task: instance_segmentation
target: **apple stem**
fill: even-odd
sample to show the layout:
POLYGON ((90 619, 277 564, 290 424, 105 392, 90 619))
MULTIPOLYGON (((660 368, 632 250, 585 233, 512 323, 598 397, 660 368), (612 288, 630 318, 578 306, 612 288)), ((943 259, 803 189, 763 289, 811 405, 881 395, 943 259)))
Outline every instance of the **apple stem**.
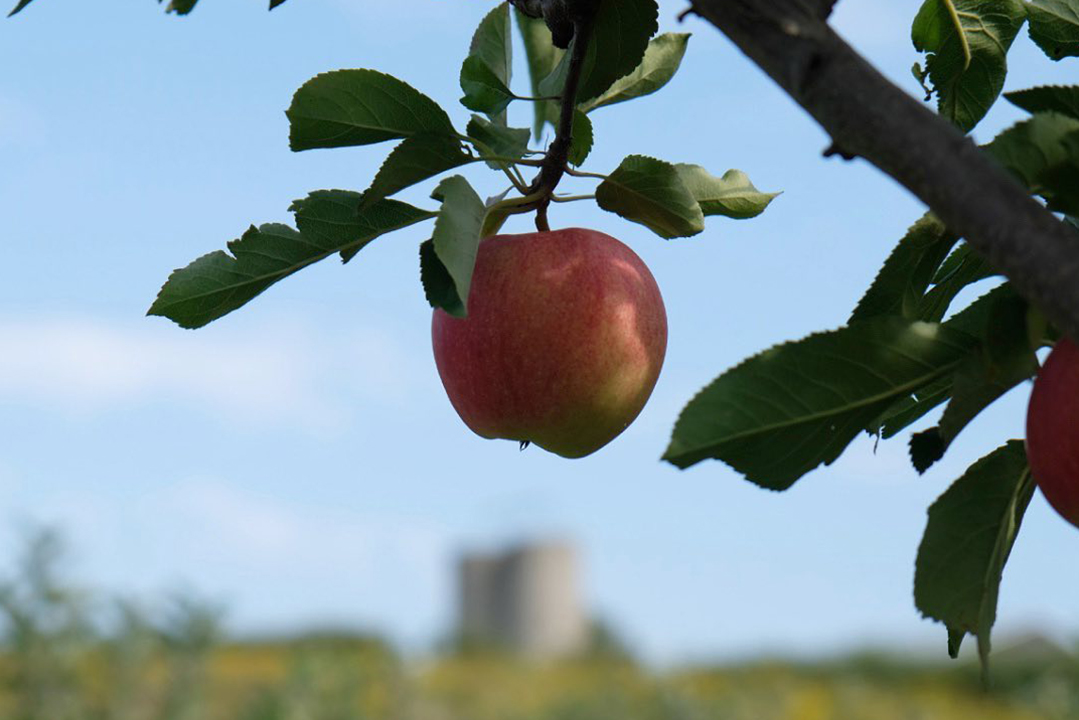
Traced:
POLYGON ((536 209, 535 223, 537 230, 541 232, 549 232, 550 228, 547 217, 548 202, 545 202, 536 209))

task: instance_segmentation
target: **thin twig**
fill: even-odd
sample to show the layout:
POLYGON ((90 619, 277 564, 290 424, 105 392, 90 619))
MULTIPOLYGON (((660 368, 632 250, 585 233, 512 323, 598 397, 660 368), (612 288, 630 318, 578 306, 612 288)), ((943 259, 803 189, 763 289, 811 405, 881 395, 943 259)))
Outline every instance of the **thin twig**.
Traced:
MULTIPOLYGON (((576 110, 578 92, 583 68, 594 25, 596 2, 580 3, 587 6, 580 9, 580 15, 575 24, 575 32, 567 76, 563 90, 559 122, 554 139, 548 149, 540 170, 529 189, 535 192, 543 192, 548 198, 554 191, 567 169, 569 152, 572 144, 572 130, 574 114, 576 110)), ((545 213, 548 201, 537 203, 536 211, 545 213)), ((538 216, 537 225, 541 224, 538 216)))
POLYGON ((569 167, 564 171, 571 176, 581 178, 591 178, 603 180, 608 179, 608 176, 603 174, 582 171, 569 167))
POLYGON ((512 165, 511 169, 516 179, 515 185, 519 186, 517 191, 524 193, 528 191, 522 189, 527 187, 527 183, 519 169, 516 165, 512 165))

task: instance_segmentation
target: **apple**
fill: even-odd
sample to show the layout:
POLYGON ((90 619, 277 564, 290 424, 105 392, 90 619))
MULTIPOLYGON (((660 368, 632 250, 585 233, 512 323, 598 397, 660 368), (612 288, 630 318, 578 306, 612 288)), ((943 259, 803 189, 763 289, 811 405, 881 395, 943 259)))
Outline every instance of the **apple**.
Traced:
POLYGON ((1056 344, 1039 371, 1031 394, 1026 421, 1026 444, 1029 463, 1033 477, 1050 504, 1062 517, 1079 527, 1079 348, 1067 339, 1061 339, 1056 344))
POLYGON ((436 308, 431 324, 436 366, 450 401, 466 425, 478 435, 530 443, 567 458, 586 457, 611 441, 635 419, 651 394, 663 364, 667 339, 666 313, 659 289, 647 266, 629 247, 609 235, 589 229, 571 228, 556 231, 490 236, 479 244, 465 318, 456 318, 436 308))

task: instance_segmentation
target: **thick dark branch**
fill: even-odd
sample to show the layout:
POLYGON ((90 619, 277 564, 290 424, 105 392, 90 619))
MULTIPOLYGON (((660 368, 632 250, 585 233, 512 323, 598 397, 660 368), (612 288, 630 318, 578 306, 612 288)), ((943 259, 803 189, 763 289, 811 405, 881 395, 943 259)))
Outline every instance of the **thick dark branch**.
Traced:
POLYGON ((815 0, 817 13, 822 20, 827 20, 838 0, 815 0))
POLYGON ((835 153, 863 157, 922 199, 954 232, 961 235, 1014 283, 1015 287, 1073 339, 1079 340, 1079 247, 1075 233, 1037 202, 1003 169, 951 125, 888 81, 830 29, 824 20, 822 10, 832 4, 818 0, 693 0, 692 10, 715 25, 830 133, 835 153))

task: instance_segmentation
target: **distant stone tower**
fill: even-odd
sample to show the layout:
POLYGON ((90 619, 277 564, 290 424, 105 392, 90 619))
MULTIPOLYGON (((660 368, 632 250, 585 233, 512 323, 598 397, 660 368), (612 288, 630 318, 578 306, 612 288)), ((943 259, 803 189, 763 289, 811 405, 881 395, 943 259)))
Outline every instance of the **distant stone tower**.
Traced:
POLYGON ((554 542, 522 545, 499 554, 487 555, 467 554, 459 562, 459 632, 464 639, 508 648, 535 659, 545 659, 575 654, 585 649, 587 642, 587 620, 580 593, 576 552, 571 544, 554 542))

